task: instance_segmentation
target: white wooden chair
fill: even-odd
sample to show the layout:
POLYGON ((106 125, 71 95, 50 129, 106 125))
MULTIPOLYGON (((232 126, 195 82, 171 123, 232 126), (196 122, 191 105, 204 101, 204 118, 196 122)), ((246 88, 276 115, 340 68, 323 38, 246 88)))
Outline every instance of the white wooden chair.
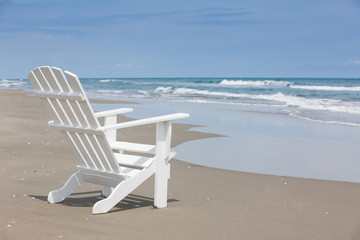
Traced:
POLYGON ((35 94, 41 98, 48 106, 54 120, 49 122, 50 126, 60 130, 64 137, 71 146, 78 160, 78 171, 71 176, 62 188, 50 192, 47 199, 51 203, 60 202, 86 182, 98 184, 103 186, 102 194, 108 198, 96 202, 93 208, 93 214, 106 213, 119 202, 153 174, 155 174, 154 206, 158 208, 167 207, 167 182, 170 175, 170 166, 168 162, 176 153, 170 149, 171 135, 171 121, 189 117, 189 114, 180 113, 119 123, 116 120, 118 114, 129 112, 133 109, 126 108, 94 113, 87 97, 77 76, 67 71, 63 72, 59 68, 44 66, 35 69, 29 73, 28 78, 35 90, 35 94), (116 142, 116 129, 139 126, 156 123, 156 144, 152 145, 126 142, 116 142), (99 125, 98 117, 105 117, 104 126, 99 125))

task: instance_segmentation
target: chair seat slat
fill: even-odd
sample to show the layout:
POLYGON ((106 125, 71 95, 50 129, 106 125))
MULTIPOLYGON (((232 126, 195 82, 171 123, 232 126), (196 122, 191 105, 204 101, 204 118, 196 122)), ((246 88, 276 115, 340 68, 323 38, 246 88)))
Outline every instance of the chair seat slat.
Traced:
POLYGON ((134 175, 140 171, 141 170, 136 169, 126 168, 127 171, 123 171, 127 174, 121 173, 117 173, 105 171, 100 170, 92 168, 85 167, 80 165, 78 165, 77 168, 83 170, 81 171, 86 172, 90 174, 94 174, 101 175, 99 174, 112 178, 119 178, 126 179, 134 175))
MULTIPOLYGON (((127 152, 140 153, 152 154, 156 154, 156 147, 155 145, 143 144, 128 142, 119 141, 111 143, 111 148, 114 150, 122 152, 123 151, 127 152)), ((176 154, 176 152, 172 149, 169 150, 169 155, 167 159, 168 161, 172 159, 176 154)))
POLYGON ((141 169, 148 167, 153 163, 154 159, 155 158, 151 158, 140 156, 124 154, 121 154, 115 153, 115 156, 118 163, 123 167, 128 167, 132 168, 141 169))

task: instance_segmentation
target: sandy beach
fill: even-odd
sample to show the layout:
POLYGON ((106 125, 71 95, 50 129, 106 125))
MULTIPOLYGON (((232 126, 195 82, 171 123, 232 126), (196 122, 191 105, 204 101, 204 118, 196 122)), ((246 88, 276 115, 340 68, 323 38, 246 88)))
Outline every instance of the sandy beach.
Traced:
MULTIPOLYGON (((360 239, 360 184, 238 172, 205 167, 176 160, 171 161, 171 177, 169 184, 168 209, 153 209, 153 177, 143 184, 108 213, 100 215, 91 215, 92 205, 101 198, 100 186, 88 184, 59 204, 49 204, 46 199, 49 191, 59 188, 76 169, 75 157, 59 132, 48 127, 49 116, 40 100, 20 90, 0 90, 0 217, 0 239, 151 239, 247 239, 286 240, 290 239, 333 240, 360 239)), ((191 125, 175 124, 173 145, 204 138, 218 137, 219 135, 190 131, 191 125)), ((135 138, 146 143, 153 139, 154 127, 147 126, 139 130, 132 129, 120 132, 123 139, 130 140, 135 138)))

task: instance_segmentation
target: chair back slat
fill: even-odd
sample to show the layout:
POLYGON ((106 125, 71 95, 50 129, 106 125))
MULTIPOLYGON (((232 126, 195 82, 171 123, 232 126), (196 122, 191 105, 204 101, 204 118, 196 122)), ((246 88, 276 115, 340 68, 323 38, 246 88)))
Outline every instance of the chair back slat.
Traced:
POLYGON ((29 80, 38 94, 47 104, 51 109, 52 115, 54 119, 52 125, 58 126, 63 134, 64 138, 68 141, 77 157, 79 164, 84 167, 115 173, 120 173, 121 169, 117 162, 110 146, 104 132, 100 129, 100 125, 89 102, 77 76, 69 72, 63 72, 57 68, 44 66, 34 69, 28 76, 29 80))
POLYGON ((43 89, 42 87, 37 80, 33 72, 33 71, 29 73, 28 78, 28 79, 32 85, 35 90, 37 90, 42 91, 43 89))
POLYGON ((89 144, 91 147, 92 152, 95 157, 94 159, 96 159, 98 164, 100 165, 100 169, 103 169, 107 171, 111 171, 112 172, 113 170, 109 168, 106 164, 106 162, 105 157, 104 159, 102 152, 100 147, 99 149, 99 145, 97 140, 97 136, 95 135, 87 135, 89 143, 89 144))
MULTIPOLYGON (((74 101, 69 101, 70 106, 72 107, 73 113, 79 124, 80 125, 86 126, 89 125, 84 114, 81 110, 78 102, 74 101)), ((57 79, 63 90, 68 92, 70 93, 74 93, 74 92, 70 87, 68 82, 66 79, 64 74, 61 69, 53 67, 52 68, 53 72, 57 79)))
MULTIPOLYGON (((59 80, 53 72, 53 70, 49 67, 40 67, 41 71, 51 87, 53 92, 59 94, 66 94, 64 93, 70 94, 70 92, 68 88, 67 91, 63 89, 60 83, 61 79, 59 80)), ((75 113, 71 104, 72 101, 69 97, 69 101, 68 99, 60 99, 59 97, 58 102, 60 107, 63 111, 66 118, 64 123, 71 125, 80 125, 79 121, 75 113)))
POLYGON ((65 139, 71 144, 69 144, 72 148, 74 153, 76 154, 78 162, 80 163, 80 165, 88 167, 91 167, 86 159, 88 159, 84 156, 84 152, 86 152, 82 149, 78 140, 78 136, 73 132, 66 132, 62 131, 60 132, 64 133, 65 139))
MULTIPOLYGON (((61 118, 58 113, 53 109, 55 109, 53 103, 54 101, 48 98, 41 98, 41 99, 48 104, 45 104, 45 105, 52 116, 56 122, 62 122, 61 119, 61 118)), ((35 90, 42 91, 46 91, 43 86, 40 82, 35 74, 35 70, 29 73, 28 78, 30 82, 33 86, 35 90)))
MULTIPOLYGON (((81 102, 79 103, 83 112, 84 113, 89 124, 89 127, 95 128, 99 127, 99 123, 97 119, 96 119, 93 111, 87 98, 86 98, 84 102, 81 102)), ((69 72, 65 71, 66 78, 69 80, 70 85, 74 91, 82 93, 84 96, 85 94, 85 93, 79 80, 77 76, 69 72)))
POLYGON ((53 74, 53 73, 50 67, 41 67, 40 70, 42 74, 43 75, 46 82, 47 82, 51 89, 51 91, 59 93, 63 92, 63 91, 57 80, 53 74))
POLYGON ((88 160, 87 162, 92 168, 97 169, 103 169, 99 163, 97 159, 97 157, 93 150, 92 146, 89 140, 87 135, 82 133, 76 133, 78 136, 79 141, 86 153, 85 155, 87 156, 86 159, 88 160))
MULTIPOLYGON (((55 81, 49 77, 51 76, 45 76, 42 70, 43 70, 47 69, 45 67, 39 68, 38 68, 33 71, 36 78, 41 87, 46 91, 55 93, 59 93, 59 89, 57 89, 58 87, 56 83, 53 82, 55 81)), ((48 98, 49 102, 50 102, 54 112, 59 118, 60 123, 67 124, 71 124, 71 123, 63 107, 64 103, 64 100, 61 100, 52 98, 48 98)))
POLYGON ((68 92, 73 92, 65 78, 65 77, 61 69, 54 67, 52 67, 52 70, 58 81, 60 85, 63 90, 63 91, 68 92))
MULTIPOLYGON (((95 118, 87 115, 81 109, 87 109, 91 108, 86 100, 82 101, 72 101, 70 98, 69 100, 72 104, 64 104, 66 103, 61 101, 62 107, 68 106, 72 109, 66 111, 69 115, 65 120, 65 123, 70 123, 68 125, 75 125, 73 124, 89 127, 95 128, 99 126, 99 124, 95 118), (88 119, 92 119, 91 124, 89 123, 88 119), (68 122, 66 120, 70 120, 68 122), (72 118, 72 120, 69 119, 72 118)), ((61 86, 62 85, 66 88, 68 88, 68 93, 78 93, 85 97, 85 92, 78 88, 72 89, 69 86, 69 84, 65 84, 66 80, 63 74, 59 78, 55 78, 56 74, 52 74, 50 67, 41 67, 40 69, 46 73, 48 73, 47 78, 50 83, 49 85, 56 89, 60 94, 62 91, 61 86), (63 82, 62 84, 59 82, 63 82), (56 83, 51 82, 57 82, 56 83)))
POLYGON ((97 140, 101 149, 103 153, 106 164, 103 165, 107 165, 109 169, 116 172, 116 169, 120 168, 120 167, 115 159, 115 161, 112 160, 116 158, 115 157, 107 140, 104 133, 104 135, 102 136, 97 135, 97 140), (108 151, 109 150, 111 151, 108 151))
POLYGON ((48 82, 43 75, 40 69, 41 68, 37 68, 33 70, 33 72, 37 80, 37 81, 41 87, 43 89, 41 90, 48 91, 52 91, 52 90, 48 82))

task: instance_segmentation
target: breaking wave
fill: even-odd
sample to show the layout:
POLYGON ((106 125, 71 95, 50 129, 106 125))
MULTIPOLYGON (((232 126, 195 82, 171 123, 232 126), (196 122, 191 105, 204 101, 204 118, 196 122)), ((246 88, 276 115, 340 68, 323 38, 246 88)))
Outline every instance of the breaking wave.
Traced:
POLYGON ((341 86, 304 86, 298 85, 300 86, 292 85, 291 84, 290 88, 295 89, 309 90, 324 91, 360 91, 360 86, 349 87, 341 86))
POLYGON ((23 81, 19 80, 9 80, 4 79, 0 80, 0 88, 7 88, 17 86, 23 85, 24 83, 23 81))
POLYGON ((296 85, 292 82, 286 81, 264 80, 231 80, 224 79, 218 84, 223 85, 231 85, 235 86, 252 87, 259 87, 263 86, 274 87, 288 87, 292 89, 308 90, 321 91, 360 91, 360 86, 354 86, 350 87, 342 86, 314 86, 300 85, 296 85))
POLYGON ((244 99, 248 100, 269 101, 274 101, 283 104, 287 107, 294 107, 313 110, 318 110, 336 112, 349 113, 360 114, 360 106, 355 102, 345 102, 340 100, 332 99, 314 99, 295 96, 291 96, 280 93, 265 95, 267 94, 260 94, 256 95, 239 93, 221 92, 216 92, 205 90, 201 90, 185 88, 159 87, 155 91, 156 93, 167 94, 182 96, 191 95, 191 97, 197 96, 201 96, 206 97, 210 99, 214 97, 225 99, 230 98, 233 100, 237 99, 239 100, 244 99))
POLYGON ((292 82, 284 81, 265 80, 250 81, 246 80, 230 80, 224 79, 218 84, 223 85, 227 85, 246 86, 271 86, 284 87, 293 84, 292 82))

